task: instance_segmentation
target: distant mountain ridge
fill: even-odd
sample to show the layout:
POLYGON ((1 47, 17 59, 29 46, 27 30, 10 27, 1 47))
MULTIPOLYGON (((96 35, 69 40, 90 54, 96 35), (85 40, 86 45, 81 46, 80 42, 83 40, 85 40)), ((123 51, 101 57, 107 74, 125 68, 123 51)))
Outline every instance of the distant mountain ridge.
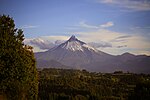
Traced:
POLYGON ((131 72, 140 73, 150 73, 150 56, 140 55, 137 56, 129 53, 125 53, 121 55, 116 56, 108 54, 99 50, 98 50, 79 40, 73 35, 65 42, 48 50, 49 51, 43 52, 35 53, 35 55, 37 62, 37 66, 40 67, 53 67, 68 68, 81 69, 85 69, 90 71, 109 72, 113 72, 117 70, 127 71, 131 72))

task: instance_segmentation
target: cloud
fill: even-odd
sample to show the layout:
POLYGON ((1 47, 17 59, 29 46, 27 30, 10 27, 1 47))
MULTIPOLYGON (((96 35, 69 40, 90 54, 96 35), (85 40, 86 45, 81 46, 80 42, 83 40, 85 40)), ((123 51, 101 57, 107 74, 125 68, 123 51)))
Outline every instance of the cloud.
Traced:
MULTIPOLYGON (((40 38, 28 39, 25 40, 25 44, 31 45, 32 46, 36 48, 37 49, 38 47, 38 50, 47 50, 59 45, 62 43, 63 43, 67 40, 56 40, 53 42, 46 40, 41 39, 41 36, 40 38)), ((101 48, 112 47, 112 44, 111 44, 107 42, 101 41, 97 42, 99 43, 93 42, 86 43, 89 45, 95 48, 101 48)), ((51 36, 46 36, 49 37, 51 36)))
POLYGON ((55 45, 59 45, 65 42, 65 40, 56 40, 55 43, 55 45))
POLYGON ((100 25, 94 26, 95 25, 90 25, 86 23, 83 21, 82 20, 79 24, 80 27, 87 28, 95 29, 106 28, 114 26, 114 23, 111 21, 108 22, 100 25))
POLYGON ((36 39, 30 40, 30 42, 32 45, 36 45, 37 46, 41 49, 49 49, 55 46, 55 44, 51 42, 42 40, 43 39, 37 38, 36 39))
POLYGON ((123 48, 128 46, 126 45, 119 45, 121 46, 117 46, 117 48, 123 48))
POLYGON ((112 44, 111 43, 101 41, 101 42, 97 43, 95 42, 91 42, 87 44, 95 48, 101 48, 112 47, 112 44))
POLYGON ((118 37, 124 35, 118 32, 108 31, 110 30, 104 29, 99 29, 97 30, 96 30, 88 32, 76 32, 77 36, 78 34, 79 36, 82 40, 90 42, 97 41, 104 41, 108 42, 118 37))
POLYGON ((141 27, 137 26, 138 27, 132 27, 131 30, 135 30, 140 29, 145 30, 146 28, 146 30, 149 29, 150 29, 150 26, 141 27))
POLYGON ((39 51, 43 50, 47 50, 55 46, 55 44, 51 42, 43 40, 40 38, 35 38, 33 39, 25 39, 25 42, 24 43, 28 45, 30 45, 34 47, 34 52, 36 48, 37 49, 39 49, 35 51, 37 51, 39 50, 39 51))
POLYGON ((98 29, 99 27, 98 26, 90 25, 87 24, 83 21, 82 20, 79 24, 79 26, 85 28, 98 29))
POLYGON ((58 45, 62 43, 70 37, 64 36, 42 36, 38 38, 29 39, 25 39, 24 43, 28 45, 32 45, 30 46, 34 47, 33 50, 35 52, 40 52, 47 51, 49 49, 53 48, 53 47, 58 45), (60 40, 57 40, 58 39, 60 40))
POLYGON ((71 37, 67 36, 63 36, 59 35, 57 36, 53 35, 55 36, 41 36, 40 38, 44 40, 50 41, 51 42, 55 42, 57 40, 63 40, 61 41, 69 39, 71 37))
POLYGON ((140 54, 147 54, 149 55, 150 55, 150 53, 148 54, 149 53, 147 51, 143 52, 146 48, 150 48, 150 41, 148 37, 144 37, 144 35, 139 34, 135 34, 129 35, 128 33, 124 33, 111 31, 107 29, 98 29, 98 30, 87 32, 78 32, 77 35, 78 35, 80 40, 82 40, 86 42, 96 42, 96 43, 100 41, 104 41, 108 43, 112 44, 112 47, 108 48, 98 48, 101 50, 108 53, 113 54, 121 54, 125 52, 130 52, 136 54, 137 51, 139 55, 140 54))
POLYGON ((137 11, 149 11, 150 9, 150 1, 148 0, 96 0, 100 3, 103 3, 112 5, 117 6, 124 8, 125 8, 137 11))
POLYGON ((126 42, 129 38, 133 37, 130 35, 121 35, 123 36, 119 36, 117 37, 110 41, 113 42, 126 42))
POLYGON ((40 27, 37 25, 25 25, 20 28, 26 29, 30 29, 40 27))
POLYGON ((88 24, 84 21, 82 21, 77 24, 79 25, 70 26, 65 28, 65 29, 72 30, 80 30, 87 29, 85 30, 89 29, 87 30, 95 29, 96 30, 110 27, 114 26, 114 23, 111 21, 104 23, 105 24, 93 25, 88 24))
POLYGON ((27 38, 24 40, 24 44, 29 45, 33 47, 33 51, 36 52, 43 52, 48 50, 46 49, 40 49, 40 47, 31 43, 30 41, 34 40, 32 39, 27 38))
MULTIPOLYGON (((107 29, 97 29, 95 30, 83 32, 74 32, 74 36, 75 34, 79 40, 83 41, 96 48, 104 52, 115 55, 121 54, 125 52, 129 52, 135 54, 145 54, 150 55, 150 49, 146 49, 149 48, 150 48, 150 41, 148 37, 143 37, 146 35, 135 34, 131 34, 111 31, 107 29)), ((69 39, 72 34, 68 34, 68 36, 44 36, 38 37, 41 39, 25 39, 26 43, 34 47, 34 52, 45 51, 54 46, 54 45, 58 45, 69 39)))
POLYGON ((124 36, 120 36, 115 39, 123 39, 133 37, 130 35, 122 35, 124 36))
POLYGON ((107 22, 107 23, 100 25, 100 27, 105 28, 114 26, 114 23, 112 22, 107 22))

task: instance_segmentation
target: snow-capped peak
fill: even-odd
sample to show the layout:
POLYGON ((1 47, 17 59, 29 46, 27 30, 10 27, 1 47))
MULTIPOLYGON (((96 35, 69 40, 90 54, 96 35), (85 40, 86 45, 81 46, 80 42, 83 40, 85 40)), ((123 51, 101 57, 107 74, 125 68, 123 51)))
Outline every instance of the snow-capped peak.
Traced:
POLYGON ((83 44, 83 47, 87 48, 88 50, 92 50, 96 52, 98 52, 98 50, 86 44, 83 44))
POLYGON ((97 52, 97 51, 99 51, 94 48, 83 42, 79 40, 73 35, 72 35, 69 40, 68 40, 60 46, 63 48, 74 52, 75 51, 82 51, 83 52, 85 50, 89 50, 97 52))
POLYGON ((78 40, 73 34, 68 41, 74 41, 78 40))
POLYGON ((63 48, 73 51, 83 51, 82 45, 77 41, 70 41, 69 43, 69 41, 65 43, 62 47, 63 48))

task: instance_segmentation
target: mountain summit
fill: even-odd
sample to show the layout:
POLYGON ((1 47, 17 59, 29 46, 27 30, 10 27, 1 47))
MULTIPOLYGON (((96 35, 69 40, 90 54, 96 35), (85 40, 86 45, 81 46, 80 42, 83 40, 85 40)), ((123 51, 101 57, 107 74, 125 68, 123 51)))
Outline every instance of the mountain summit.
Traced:
POLYGON ((73 35, 68 39, 68 40, 61 44, 52 48, 45 52, 35 53, 35 55, 37 62, 37 66, 40 67, 53 67, 66 68, 81 69, 85 69, 91 71, 109 72, 113 72, 117 70, 127 71, 141 73, 141 72, 146 73, 150 73, 150 57, 148 56, 137 56, 130 54, 125 54, 116 56, 105 53, 90 46, 84 42, 79 40, 73 35))
POLYGON ((61 48, 69 50, 74 52, 75 51, 82 51, 83 52, 89 50, 93 51, 98 52, 98 50, 86 44, 86 43, 79 40, 73 35, 74 36, 69 37, 71 38, 64 43, 62 44, 57 48, 61 48))
MULTIPOLYGON (((59 62, 64 65, 69 66, 72 68, 83 68, 83 64, 85 66, 87 64, 92 62, 97 61, 100 59, 106 58, 112 55, 107 54, 92 47, 86 44, 86 43, 79 40, 73 35, 74 36, 71 36, 68 40, 61 44, 45 52, 37 53, 35 55, 37 59, 38 62, 41 62, 41 60, 48 61, 54 60, 58 62, 59 62)), ((40 66, 42 66, 41 63, 40 66)))
POLYGON ((68 41, 77 41, 78 40, 73 34, 68 41))

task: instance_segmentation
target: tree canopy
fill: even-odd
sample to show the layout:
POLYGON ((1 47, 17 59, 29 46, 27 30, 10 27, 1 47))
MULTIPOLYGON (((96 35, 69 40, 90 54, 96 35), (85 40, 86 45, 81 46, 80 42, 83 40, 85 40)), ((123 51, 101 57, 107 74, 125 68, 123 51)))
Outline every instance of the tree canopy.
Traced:
POLYGON ((25 99, 32 100, 37 99, 38 89, 37 70, 36 70, 34 54, 31 46, 28 46, 23 43, 24 39, 24 35, 22 30, 20 29, 15 28, 15 24, 13 19, 8 16, 4 15, 0 15, 0 95, 5 96, 9 100, 11 97, 11 100, 20 100, 25 99))

